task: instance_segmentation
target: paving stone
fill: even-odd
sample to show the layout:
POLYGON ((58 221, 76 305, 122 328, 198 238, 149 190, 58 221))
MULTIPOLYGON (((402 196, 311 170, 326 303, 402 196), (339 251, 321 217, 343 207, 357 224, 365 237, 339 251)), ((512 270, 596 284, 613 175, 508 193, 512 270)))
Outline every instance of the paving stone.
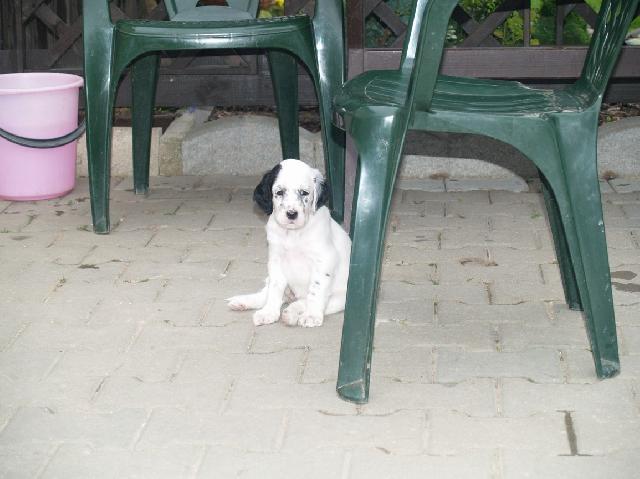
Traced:
POLYGON ((480 306, 476 305, 471 305, 453 301, 440 301, 437 305, 437 318, 438 324, 446 325, 457 324, 463 325, 474 322, 480 322, 488 324, 497 323, 508 323, 513 322, 518 324, 525 323, 532 325, 546 326, 550 323, 545 306, 543 302, 528 302, 517 304, 509 305, 496 304, 480 306))
POLYGON ((453 261, 454 262, 467 261, 471 258, 487 258, 487 249, 483 247, 474 247, 458 249, 431 249, 419 247, 410 247, 402 245, 390 244, 385 248, 384 261, 395 262, 402 262, 408 264, 437 264, 441 262, 453 261))
POLYGON ((454 289, 444 285, 436 285, 429 283, 415 283, 403 280, 404 281, 381 281, 379 289, 379 300, 391 302, 401 300, 413 300, 424 299, 429 303, 436 299, 439 300, 457 300, 472 304, 487 304, 489 300, 486 288, 480 284, 461 284, 454 289))
POLYGON ((32 444, 16 446, 11 445, 5 446, 0 446, 0 473, 3 477, 15 479, 30 479, 38 476, 40 472, 50 460, 55 451, 57 446, 45 443, 43 444, 32 444))
POLYGON ((631 305, 620 305, 615 307, 616 320, 618 324, 636 326, 640 326, 640 304, 635 304, 631 305))
POLYGON ((631 419, 638 416, 638 411, 632 388, 628 381, 618 378, 612 379, 591 384, 565 384, 561 385, 532 383, 526 380, 504 378, 501 383, 502 413, 508 417, 526 417, 543 413, 551 413, 559 411, 567 411, 593 415, 594 417, 612 419, 631 419), (615 407, 612 407, 612 398, 615 398, 615 407))
POLYGON ((56 410, 45 407, 27 407, 19 409, 0 434, 0 447, 72 441, 90 443, 98 447, 108 447, 125 448, 129 447, 146 420, 147 413, 140 409, 125 409, 111 413, 100 413, 86 412, 76 409, 66 409, 56 410))
POLYGON ((150 351, 121 353, 113 351, 74 351, 70 350, 63 353, 47 377, 50 381, 71 381, 89 377, 102 378, 109 376, 128 377, 134 377, 143 382, 158 382, 167 381, 175 375, 179 368, 182 360, 181 354, 174 351, 150 351))
POLYGON ((137 338, 135 343, 132 347, 132 351, 159 350, 179 351, 198 350, 208 350, 240 353, 246 351, 251 341, 253 324, 244 323, 233 323, 220 327, 176 327, 168 325, 156 324, 147 324, 137 338))
POLYGON ((197 410, 205 412, 217 412, 225 399, 229 385, 229 381, 223 378, 210 378, 206 381, 189 382, 185 381, 178 383, 172 380, 159 382, 149 382, 137 377, 128 377, 117 376, 106 378, 100 385, 100 389, 92 402, 94 408, 100 411, 116 411, 132 407, 144 408, 148 410, 156 408, 180 408, 186 410, 197 410))
POLYGON ((462 348, 469 351, 494 351, 495 337, 493 329, 488 325, 477 322, 467 324, 456 324, 444 326, 440 325, 415 325, 403 323, 382 323, 377 326, 374 341, 374 345, 377 351, 385 351, 400 352, 412 347, 427 348, 435 347, 462 348))
POLYGON ((418 325, 432 323, 434 318, 434 307, 423 300, 411 300, 413 301, 393 302, 379 302, 377 306, 376 315, 376 323, 391 322, 409 322, 418 325))
POLYGON ((508 264, 532 263, 536 264, 555 263, 556 261, 555 251, 551 247, 533 250, 524 250, 511 247, 493 246, 488 247, 490 258, 499 265, 508 264))
POLYGON ((132 194, 130 180, 112 179, 112 234, 91 233, 87 179, 80 179, 73 194, 49 202, 0 202, 0 255, 4 266, 0 291, 0 477, 265 477, 421 477, 426 473, 439 477, 634 477, 639 433, 640 347, 637 300, 640 196, 625 179, 611 188, 629 193, 605 193, 604 205, 614 286, 622 372, 616 379, 597 379, 581 313, 567 309, 564 300, 554 249, 540 193, 497 191, 445 192, 396 189, 387 237, 377 315, 369 404, 358 406, 341 400, 335 392, 343 314, 329 315, 321 328, 254 327, 250 312, 230 312, 224 298, 260 290, 265 282, 267 251, 263 217, 253 206, 252 191, 259 177, 152 177, 152 192, 147 198, 132 194), (567 414, 577 437, 571 447, 567 426, 567 414))
POLYGON ((281 382, 286 384, 293 383, 298 377, 300 371, 304 364, 305 356, 303 349, 292 349, 275 352, 265 353, 232 353, 212 351, 189 351, 185 353, 180 366, 180 370, 173 379, 176 384, 206 382, 213 379, 222 378, 237 380, 248 379, 269 383, 281 382))
POLYGON ((571 414, 577 439, 576 447, 579 454, 598 455, 612 454, 630 446, 626 438, 633 437, 640 437, 640 419, 636 416, 621 418, 612 418, 599 416, 593 411, 579 411, 571 414))
POLYGON ((292 410, 288 418, 288 425, 282 450, 288 452, 300 452, 314 450, 348 449, 355 448, 381 448, 393 454, 416 454, 422 452, 424 431, 426 425, 424 411, 401 411, 388 415, 378 416, 356 415, 340 415, 328 414, 320 411, 304 410, 292 410))
MULTIPOLYGON (((570 349, 562 352, 562 356, 563 366, 566 371, 566 382, 570 383, 587 384, 597 383, 599 380, 596 375, 593 357, 590 350, 570 349)), ((624 375, 625 368, 623 359, 621 369, 624 375)))
POLYGON ((154 410, 136 445, 136 450, 145 451, 151 449, 167 448, 186 445, 193 445, 226 446, 248 452, 268 452, 275 451, 278 447, 278 441, 286 424, 284 411, 270 411, 266 410, 246 412, 238 415, 225 414, 221 415, 216 412, 185 410, 177 408, 159 408, 154 410))
POLYGON ((448 178, 445 182, 447 191, 461 191, 480 190, 484 189, 489 190, 504 190, 518 192, 524 192, 528 191, 528 187, 525 181, 518 177, 512 177, 514 178, 502 179, 503 178, 488 179, 482 178, 477 180, 471 179, 456 179, 448 178))
POLYGON ((640 191, 640 181, 630 178, 615 178, 611 180, 610 179, 609 183, 616 193, 632 193, 640 191))
POLYGON ((344 467, 346 453, 342 451, 318 451, 290 453, 286 452, 270 453, 271 454, 255 452, 244 453, 233 449, 209 448, 199 468, 197 478, 202 479, 217 477, 223 478, 240 477, 251 479, 298 477, 303 477, 307 479, 324 479, 328 477, 341 477, 344 467))
POLYGON ((370 402, 360 407, 360 413, 370 415, 380 415, 392 413, 401 410, 426 410, 457 411, 472 417, 490 417, 495 415, 496 411, 495 396, 495 384, 493 379, 476 378, 454 384, 424 384, 398 381, 380 377, 377 371, 379 364, 374 367, 371 390, 370 402))
POLYGON ((570 453, 564 422, 564 416, 560 413, 536 415, 524 418, 509 418, 505 417, 483 418, 467 417, 460 412, 435 411, 429 412, 428 423, 429 432, 427 450, 430 454, 443 455, 459 455, 464 454, 468 451, 507 448, 511 450, 534 450, 558 455, 570 453))
POLYGON ((591 456, 587 455, 555 455, 532 451, 525 451, 505 450, 502 456, 504 479, 512 479, 556 478, 571 479, 600 479, 604 477, 632 478, 636 476, 640 461, 638 448, 631 447, 604 456, 600 455, 591 456))
POLYGON ((22 334, 13 343, 12 349, 16 351, 54 351, 67 350, 112 351, 124 352, 129 348, 138 333, 139 325, 135 323, 120 323, 117 317, 113 317, 109 324, 88 325, 83 322, 72 324, 65 324, 57 322, 43 322, 30 324, 22 334))
POLYGON ((355 451, 350 459, 350 479, 363 479, 375 477, 383 477, 389 479, 415 479, 427 477, 436 477, 444 479, 478 479, 494 477, 492 470, 492 458, 490 454, 483 451, 476 451, 458 456, 413 455, 409 456, 391 454, 387 451, 377 449, 369 451, 355 451))
POLYGON ((37 407, 52 410, 65 409, 86 410, 91 409, 91 401, 100 385, 102 378, 87 378, 64 381, 42 380, 23 380, 9 381, 3 377, 0 381, 0 389, 3 399, 3 404, 9 407, 21 408, 26 407, 37 407))
POLYGON ((180 446, 163 449, 140 451, 133 451, 126 449, 96 448, 88 445, 74 444, 64 444, 56 452, 42 473, 41 478, 74 478, 111 479, 141 477, 147 477, 172 479, 185 478, 192 474, 204 454, 205 447, 199 446, 180 446))
POLYGON ((474 352, 443 349, 437 351, 437 382, 456 382, 475 377, 499 377, 522 378, 541 383, 557 383, 563 380, 562 372, 560 366, 560 355, 556 350, 532 349, 526 351, 512 352, 474 352))
POLYGON ((240 378, 232 385, 225 411, 231 414, 241 414, 247 411, 274 410, 291 410, 300 409, 312 411, 322 411, 327 414, 346 415, 355 415, 357 411, 357 406, 340 399, 335 391, 335 382, 315 383, 297 383, 265 381, 261 379, 256 380, 251 378, 240 378))
POLYGON ((511 247, 519 249, 533 250, 538 249, 538 245, 539 241, 534 230, 495 229, 488 231, 480 231, 476 234, 472 235, 463 235, 459 230, 453 229, 443 229, 440 240, 443 248, 466 248, 472 246, 482 246, 489 247, 494 246, 511 247))
POLYGON ((624 355, 633 354, 640 354, 640 327, 628 326, 617 327, 620 353, 624 355))
POLYGON ((587 348, 589 344, 586 330, 583 325, 576 325, 552 323, 545 326, 529 326, 528 324, 506 323, 498 326, 501 350, 506 351, 520 351, 535 348, 568 349, 583 349, 587 348))
POLYGON ((263 326, 255 327, 251 321, 250 312, 237 314, 247 316, 247 323, 252 331, 251 343, 249 349, 253 353, 267 353, 280 351, 288 349, 301 349, 338 351, 340 347, 342 329, 343 313, 326 316, 323 325, 317 328, 290 327, 281 322, 263 326))

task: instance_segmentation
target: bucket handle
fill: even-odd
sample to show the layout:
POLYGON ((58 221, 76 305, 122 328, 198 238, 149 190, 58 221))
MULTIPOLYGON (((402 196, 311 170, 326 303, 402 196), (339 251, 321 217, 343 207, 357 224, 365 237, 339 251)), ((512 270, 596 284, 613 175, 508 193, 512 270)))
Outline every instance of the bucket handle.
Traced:
POLYGON ((10 142, 26 147, 42 149, 59 147, 67 144, 79 138, 84 132, 86 128, 86 122, 84 119, 81 124, 73 131, 63 136, 49 139, 37 139, 22 137, 8 132, 1 128, 0 129, 0 136, 10 142))

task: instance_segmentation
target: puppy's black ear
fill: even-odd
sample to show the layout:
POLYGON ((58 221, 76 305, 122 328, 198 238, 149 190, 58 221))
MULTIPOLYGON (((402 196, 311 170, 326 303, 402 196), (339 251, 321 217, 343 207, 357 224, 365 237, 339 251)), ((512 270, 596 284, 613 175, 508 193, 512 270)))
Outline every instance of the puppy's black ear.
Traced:
POLYGON ((320 186, 320 190, 318 198, 316 205, 316 210, 323 206, 328 205, 330 198, 330 193, 331 195, 329 184, 325 181, 323 181, 320 186))
POLYGON ((272 189, 274 183, 281 169, 281 165, 279 164, 264 175, 261 181, 254 190, 253 199, 264 212, 269 215, 273 212, 272 189))
POLYGON ((314 211, 316 211, 321 207, 325 205, 329 202, 330 192, 329 186, 324 177, 320 171, 316 169, 313 170, 314 194, 314 211))

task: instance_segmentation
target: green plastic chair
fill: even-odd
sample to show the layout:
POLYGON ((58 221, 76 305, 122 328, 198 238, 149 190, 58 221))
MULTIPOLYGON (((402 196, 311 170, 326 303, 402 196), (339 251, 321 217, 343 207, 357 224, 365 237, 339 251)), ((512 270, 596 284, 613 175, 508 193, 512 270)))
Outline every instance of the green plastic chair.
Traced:
POLYGON ((149 158, 152 116, 157 80, 159 55, 160 51, 219 49, 251 50, 260 49, 268 52, 278 114, 283 158, 299 158, 297 74, 297 60, 303 64, 311 75, 318 98, 327 176, 334 186, 331 201, 334 219, 342 222, 344 198, 344 141, 339 131, 331 126, 331 98, 343 82, 345 69, 343 5, 341 0, 317 0, 313 19, 305 15, 260 19, 256 18, 258 0, 229 0, 230 6, 196 6, 197 0, 164 0, 171 21, 123 20, 112 22, 109 12, 108 0, 83 0, 84 24, 84 60, 87 130, 87 145, 93 228, 96 233, 108 233, 110 229, 109 214, 110 154, 112 115, 115 95, 120 78, 127 66, 131 65, 134 190, 137 194, 146 194, 149 183, 149 158))
POLYGON ((368 400, 370 370, 381 259, 391 197, 407 129, 482 134, 512 145, 533 161, 541 173, 545 198, 567 301, 572 308, 584 310, 597 375, 601 378, 612 377, 620 371, 609 268, 596 161, 597 121, 602 98, 628 28, 638 5, 638 0, 604 0, 580 79, 563 91, 530 88, 516 82, 438 76, 448 22, 457 0, 414 0, 413 11, 399 69, 386 71, 368 71, 347 82, 334 100, 334 107, 341 125, 352 138, 359 155, 351 225, 353 245, 342 339, 337 390, 341 398, 361 404, 368 400))

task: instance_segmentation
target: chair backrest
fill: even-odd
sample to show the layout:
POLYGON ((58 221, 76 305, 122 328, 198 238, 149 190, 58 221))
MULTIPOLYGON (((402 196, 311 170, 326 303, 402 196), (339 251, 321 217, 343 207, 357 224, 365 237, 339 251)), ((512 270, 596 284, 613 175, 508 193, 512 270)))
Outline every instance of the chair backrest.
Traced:
MULTIPOLYGON (((424 111, 429 109, 440 66, 449 20, 458 0, 414 0, 412 15, 404 45, 400 69, 406 73, 408 80, 408 89, 405 104, 412 114, 416 111, 424 111)), ((624 38, 640 2, 640 0, 603 0, 582 73, 576 85, 591 92, 595 97, 602 96, 612 71, 617 61, 624 38)))
MULTIPOLYGON (((166 9, 170 19, 172 18, 178 13, 185 10, 194 8, 197 4, 199 0, 164 0, 166 9)), ((231 7, 251 13, 253 16, 257 16, 259 0, 226 0, 226 3, 231 7)))
POLYGON ((409 24, 409 30, 404 43, 400 68, 408 77, 409 82, 406 103, 412 112, 424 110, 429 108, 438 74, 449 20, 458 0, 414 0, 412 14, 409 24))
POLYGON ((577 83, 581 86, 589 86, 597 96, 603 94, 618 57, 630 24, 634 17, 640 0, 603 0, 601 6, 597 21, 580 79, 577 83))

